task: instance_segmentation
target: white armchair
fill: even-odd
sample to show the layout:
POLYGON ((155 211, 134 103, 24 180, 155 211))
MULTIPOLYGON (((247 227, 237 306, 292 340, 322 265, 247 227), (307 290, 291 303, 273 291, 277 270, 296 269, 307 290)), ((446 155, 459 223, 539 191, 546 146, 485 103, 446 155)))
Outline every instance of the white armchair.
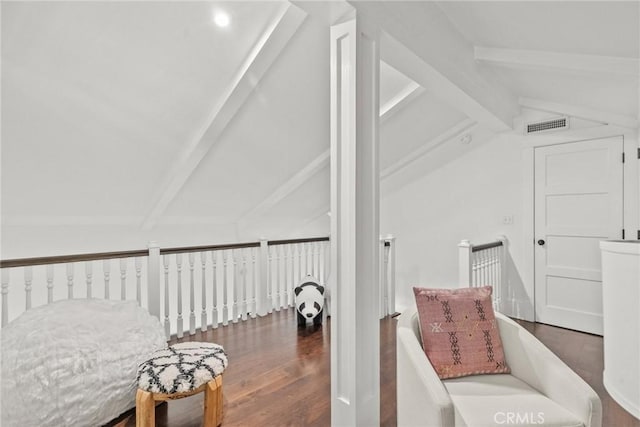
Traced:
POLYGON ((574 372, 538 340, 518 324, 500 313, 495 313, 507 363, 511 369, 511 374, 477 375, 445 380, 440 380, 424 352, 421 343, 417 310, 415 306, 400 315, 397 332, 397 414, 399 426, 453 427, 463 426, 474 427, 494 427, 502 425, 574 427, 602 427, 602 406, 598 395, 574 372))

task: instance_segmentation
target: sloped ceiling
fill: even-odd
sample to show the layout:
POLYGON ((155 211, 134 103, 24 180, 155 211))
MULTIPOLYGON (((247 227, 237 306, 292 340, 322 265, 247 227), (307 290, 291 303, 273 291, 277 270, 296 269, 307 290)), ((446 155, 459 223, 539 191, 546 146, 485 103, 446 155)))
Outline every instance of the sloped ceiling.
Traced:
POLYGON ((476 45, 504 48, 560 52, 575 54, 586 54, 606 56, 637 57, 639 52, 638 21, 639 17, 638 2, 612 1, 549 1, 545 2, 529 1, 460 1, 450 2, 444 1, 438 3, 450 20, 465 37, 476 45))
POLYGON ((639 89, 638 85, 640 49, 640 3, 611 1, 487 2, 438 2, 448 18, 470 43, 485 50, 475 53, 480 66, 493 74, 494 78, 519 97, 592 109, 606 113, 613 113, 637 120, 639 89))
MULTIPOLYGON (((329 187, 329 24, 349 11, 347 3, 265 1, 255 2, 2 2, 2 227, 40 225, 73 226, 78 223, 95 226, 117 223, 133 234, 146 227, 152 236, 164 227, 213 225, 233 230, 233 239, 282 238, 328 233, 329 187), (203 132, 233 100, 231 114, 210 141, 201 145, 203 132), (230 27, 216 28, 211 17, 219 9, 231 16, 230 27), (279 45, 268 45, 281 28, 279 45), (262 62, 260 73, 250 68, 262 62), (298 18, 286 19, 293 10, 298 18)), ((478 70, 484 79, 504 87, 527 106, 553 103, 594 109, 638 121, 638 74, 604 72, 638 59, 638 3, 632 2, 444 2, 437 5, 473 52, 478 70), (522 64, 523 53, 536 52, 536 62, 522 64), (564 63, 552 54, 563 53, 564 63)), ((470 133, 478 145, 493 134, 466 116, 459 106, 420 86, 388 63, 381 63, 381 166, 384 191, 392 191, 468 150, 459 140, 470 133)), ((388 8, 409 7, 401 2, 390 2, 388 8)), ((219 242, 213 235, 205 243, 219 242)))
POLYGON ((210 3, 205 2, 2 2, 2 179, 3 216, 41 215, 46 216, 144 216, 156 187, 183 147, 188 144, 223 97, 240 66, 282 5, 276 2, 210 3), (226 9, 234 21, 230 28, 218 28, 210 21, 215 8, 226 9))

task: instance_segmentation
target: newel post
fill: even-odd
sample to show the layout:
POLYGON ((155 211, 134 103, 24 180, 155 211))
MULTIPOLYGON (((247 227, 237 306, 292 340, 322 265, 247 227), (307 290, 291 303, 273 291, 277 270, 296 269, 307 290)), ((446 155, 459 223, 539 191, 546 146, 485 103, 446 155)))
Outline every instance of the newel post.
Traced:
POLYGON ((393 315, 396 311, 395 305, 396 279, 396 239, 393 235, 388 235, 385 240, 390 243, 389 258, 388 268, 389 280, 388 313, 393 315))
POLYGON ((148 269, 147 273, 148 281, 148 285, 147 289, 148 293, 148 310, 150 314, 161 320, 160 309, 160 248, 156 241, 150 241, 148 244, 148 269))
POLYGON ((459 252, 459 287, 462 288, 467 287, 471 287, 472 283, 472 276, 471 278, 472 270, 471 260, 472 252, 472 246, 469 240, 463 240, 458 244, 459 252))
POLYGON ((268 262, 269 258, 268 247, 268 241, 263 238, 260 241, 260 246, 258 255, 259 275, 258 285, 256 289, 256 311, 259 316, 264 316, 268 314, 270 304, 267 291, 268 283, 268 262))

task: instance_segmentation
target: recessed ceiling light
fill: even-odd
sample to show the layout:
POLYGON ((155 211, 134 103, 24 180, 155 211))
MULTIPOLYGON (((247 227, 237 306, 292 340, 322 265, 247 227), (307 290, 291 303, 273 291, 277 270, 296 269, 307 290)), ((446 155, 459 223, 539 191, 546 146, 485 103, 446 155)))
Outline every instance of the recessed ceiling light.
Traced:
POLYGON ((213 20, 215 24, 219 27, 224 28, 230 25, 230 17, 228 13, 221 11, 217 11, 215 12, 214 13, 213 20))

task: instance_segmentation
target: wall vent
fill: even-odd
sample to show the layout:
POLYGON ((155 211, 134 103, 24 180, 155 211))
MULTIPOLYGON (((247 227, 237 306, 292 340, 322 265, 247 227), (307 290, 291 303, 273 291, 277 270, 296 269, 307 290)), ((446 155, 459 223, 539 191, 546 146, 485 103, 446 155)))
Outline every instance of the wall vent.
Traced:
POLYGON ((527 134, 549 131, 555 131, 567 129, 569 128, 569 121, 568 117, 562 117, 562 118, 527 124, 526 129, 527 134))

